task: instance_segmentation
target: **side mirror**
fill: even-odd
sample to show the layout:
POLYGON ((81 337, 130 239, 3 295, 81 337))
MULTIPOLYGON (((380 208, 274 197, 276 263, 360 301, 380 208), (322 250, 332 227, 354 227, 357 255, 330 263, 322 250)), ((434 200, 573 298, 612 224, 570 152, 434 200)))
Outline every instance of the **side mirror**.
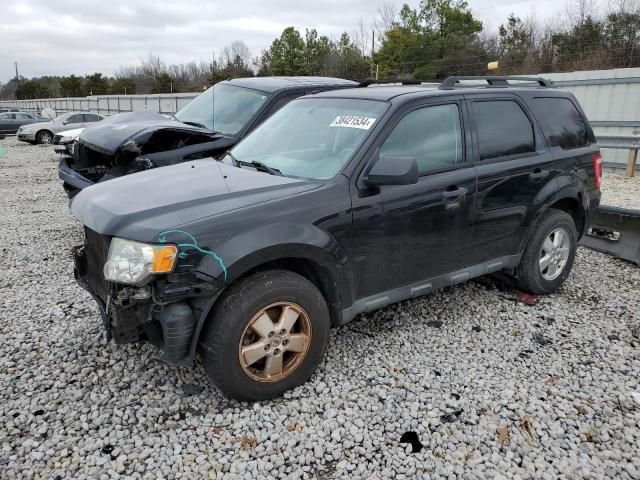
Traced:
POLYGON ((364 183, 368 186, 395 185, 405 185, 416 184, 419 178, 418 167, 415 157, 401 156, 380 156, 363 179, 364 183))

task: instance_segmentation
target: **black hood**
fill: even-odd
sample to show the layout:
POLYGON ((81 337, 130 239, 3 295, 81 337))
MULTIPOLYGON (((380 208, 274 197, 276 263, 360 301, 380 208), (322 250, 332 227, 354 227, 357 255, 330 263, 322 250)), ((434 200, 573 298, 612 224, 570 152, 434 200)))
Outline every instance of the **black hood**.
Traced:
POLYGON ((188 125, 155 112, 146 110, 116 114, 84 129, 80 136, 79 141, 95 150, 105 154, 112 155, 125 143, 133 137, 142 133, 151 133, 155 131, 169 128, 202 134, 210 133, 213 138, 213 133, 205 129, 188 125))
POLYGON ((160 231, 186 225, 197 220, 312 189, 320 186, 318 182, 295 179, 232 166, 210 159, 203 159, 133 174, 96 184, 82 190, 71 202, 71 211, 81 223, 98 233, 141 241, 152 241, 160 231))

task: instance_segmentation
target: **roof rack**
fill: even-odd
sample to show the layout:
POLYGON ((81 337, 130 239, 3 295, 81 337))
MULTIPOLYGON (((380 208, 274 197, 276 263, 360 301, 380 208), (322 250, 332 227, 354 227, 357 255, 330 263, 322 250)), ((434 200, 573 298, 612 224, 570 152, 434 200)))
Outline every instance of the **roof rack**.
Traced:
POLYGON ((439 89, 452 89, 457 87, 461 87, 460 82, 467 80, 479 80, 486 81, 489 87, 510 87, 509 81, 521 81, 534 82, 543 87, 552 87, 553 83, 549 80, 539 77, 502 76, 450 76, 441 82, 439 89))
POLYGON ((388 78, 386 79, 367 79, 359 83, 355 88, 362 88, 377 84, 390 84, 413 85, 419 85, 425 83, 437 84, 441 83, 437 80, 429 79, 430 80, 410 79, 398 79, 388 78))

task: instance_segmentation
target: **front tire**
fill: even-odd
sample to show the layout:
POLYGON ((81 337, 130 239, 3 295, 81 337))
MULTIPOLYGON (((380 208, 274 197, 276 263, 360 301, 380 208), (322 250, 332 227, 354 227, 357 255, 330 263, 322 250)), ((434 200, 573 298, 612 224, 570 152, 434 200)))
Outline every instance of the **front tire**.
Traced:
POLYGON ((304 277, 289 271, 271 270, 252 275, 231 286, 218 302, 204 329, 200 342, 200 348, 203 365, 211 381, 227 396, 238 400, 249 401, 264 400, 277 396, 305 382, 316 369, 323 357, 328 342, 330 322, 327 304, 322 295, 314 285, 304 277))
POLYGON ((577 232, 573 218, 566 212, 554 209, 550 209, 543 214, 534 227, 533 233, 526 246, 523 255, 515 273, 517 286, 522 290, 535 294, 545 294, 553 292, 562 285, 570 273, 576 253, 577 232))
POLYGON ((53 140, 53 135, 50 131, 46 130, 40 130, 36 135, 36 144, 51 144, 53 140))

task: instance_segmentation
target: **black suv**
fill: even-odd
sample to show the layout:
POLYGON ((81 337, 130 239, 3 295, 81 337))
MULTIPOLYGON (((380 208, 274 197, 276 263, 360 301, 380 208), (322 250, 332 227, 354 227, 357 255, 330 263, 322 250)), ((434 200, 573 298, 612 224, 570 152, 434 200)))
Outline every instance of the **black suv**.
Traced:
POLYGON ((204 159, 140 173, 83 190, 73 201, 70 208, 85 227, 85 244, 75 248, 76 277, 97 301, 109 337, 119 343, 147 341, 159 346, 161 359, 175 365, 191 365, 198 349, 209 377, 229 397, 252 400, 270 398, 304 382, 321 362, 331 325, 343 325, 359 314, 492 272, 511 274, 520 289, 539 294, 555 291, 569 275, 578 239, 584 234, 599 203, 602 163, 592 130, 574 97, 537 78, 483 77, 474 84, 460 78, 449 78, 439 86, 372 86, 309 95, 292 102, 273 115, 219 161, 204 159))
POLYGON ((190 160, 220 155, 233 146, 269 116, 293 99, 309 93, 357 86, 357 82, 329 77, 253 77, 234 79, 220 82, 197 97, 171 117, 148 110, 131 112, 115 115, 85 129, 81 134, 77 145, 73 146, 74 158, 63 158, 59 164, 59 176, 68 195, 72 197, 80 190, 95 183, 148 169, 175 164, 190 160))

